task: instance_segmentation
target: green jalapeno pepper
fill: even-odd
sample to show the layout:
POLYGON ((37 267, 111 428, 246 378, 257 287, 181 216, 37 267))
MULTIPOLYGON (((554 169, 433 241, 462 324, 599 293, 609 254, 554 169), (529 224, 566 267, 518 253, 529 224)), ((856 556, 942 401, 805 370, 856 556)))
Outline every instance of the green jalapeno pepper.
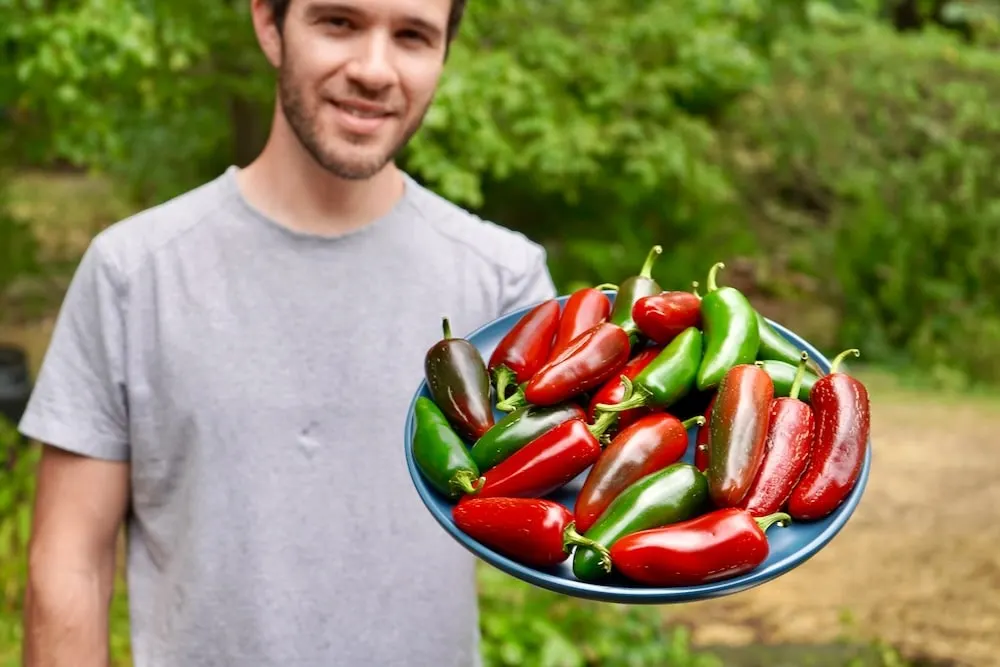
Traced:
MULTIPOLYGON (((791 388, 795 379, 797 367, 781 361, 772 360, 756 361, 755 365, 765 370, 772 380, 774 387, 774 397, 788 396, 791 392, 791 388)), ((798 399, 808 403, 811 389, 820 376, 804 371, 800 385, 798 399)))
POLYGON ((480 470, 485 472, 546 432, 568 420, 576 418, 586 420, 586 414, 581 406, 574 403, 566 403, 553 406, 522 406, 502 419, 476 442, 470 453, 480 470))
POLYGON ((661 408, 670 406, 686 396, 693 390, 702 356, 702 332, 695 327, 689 327, 672 340, 632 381, 625 375, 621 376, 625 391, 623 397, 618 403, 610 404, 599 403, 595 407, 595 413, 622 412, 642 407, 661 408))
MULTIPOLYGON (((617 292, 609 321, 625 330, 634 346, 639 337, 639 330, 633 318, 632 313, 635 303, 641 298, 658 294, 663 291, 661 287, 651 276, 651 271, 656 260, 662 252, 662 247, 656 244, 650 251, 639 273, 624 280, 617 288, 617 292)), ((600 285, 598 289, 610 288, 612 285, 600 285)))
MULTIPOLYGON (((663 469, 640 478, 625 489, 615 498, 592 526, 584 534, 586 538, 607 549, 624 536, 643 530, 655 528, 682 521, 698 515, 706 506, 709 497, 707 477, 689 463, 675 463, 663 469)), ((598 579, 611 572, 611 564, 598 549, 585 545, 577 545, 574 556, 573 571, 576 577, 585 581, 598 579)))
MULTIPOLYGON (((794 376, 794 371, 800 360, 802 350, 796 346, 774 329, 763 315, 757 310, 758 329, 760 341, 756 359, 762 361, 770 360, 783 362, 792 366, 794 376)), ((816 375, 823 375, 814 361, 808 360, 806 369, 816 375)))
POLYGON ((412 445, 412 451, 415 463, 426 480, 438 491, 451 501, 467 494, 474 494, 485 481, 464 442, 451 425, 442 410, 430 398, 419 396, 415 406, 415 419, 416 425, 412 445))
POLYGON ((760 336, 757 313, 745 295, 733 287, 718 287, 716 281, 717 271, 725 266, 722 262, 714 264, 708 275, 707 292, 702 300, 701 308, 705 342, 703 359, 697 375, 696 386, 701 391, 717 387, 723 377, 733 366, 752 363, 756 360, 760 342, 760 336))

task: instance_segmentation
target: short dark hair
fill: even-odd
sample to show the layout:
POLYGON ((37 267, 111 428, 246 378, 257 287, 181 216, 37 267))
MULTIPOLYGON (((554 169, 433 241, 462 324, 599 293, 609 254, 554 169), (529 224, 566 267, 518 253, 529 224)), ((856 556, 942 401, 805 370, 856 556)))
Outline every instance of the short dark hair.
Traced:
MULTIPOLYGON (((447 29, 447 43, 451 42, 457 33, 458 29, 463 17, 467 2, 467 0, 452 0, 447 29)), ((274 14, 276 24, 280 32, 291 0, 267 0, 274 14)))

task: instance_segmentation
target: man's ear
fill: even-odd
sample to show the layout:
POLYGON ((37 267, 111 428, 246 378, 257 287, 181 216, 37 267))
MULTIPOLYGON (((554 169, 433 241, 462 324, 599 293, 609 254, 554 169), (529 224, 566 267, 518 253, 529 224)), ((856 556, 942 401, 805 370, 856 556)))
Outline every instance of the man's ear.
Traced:
POLYGON ((281 65, 282 45, 282 36, 277 26, 271 4, 268 0, 251 0, 251 14, 257 40, 265 56, 273 67, 277 68, 281 65))

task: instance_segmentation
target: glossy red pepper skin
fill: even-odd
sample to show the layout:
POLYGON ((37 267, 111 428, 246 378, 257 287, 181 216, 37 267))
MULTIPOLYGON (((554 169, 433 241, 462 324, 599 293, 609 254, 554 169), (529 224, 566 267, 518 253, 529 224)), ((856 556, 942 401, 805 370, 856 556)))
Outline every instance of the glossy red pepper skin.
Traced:
POLYGON ((695 467, 699 470, 703 472, 707 470, 709 462, 709 440, 711 416, 716 398, 713 396, 704 414, 705 423, 700 427, 696 439, 696 447, 694 461, 695 467))
MULTIPOLYGON (((592 422, 596 417, 596 405, 601 404, 617 404, 625 396, 625 387, 620 377, 624 375, 632 380, 659 355, 663 347, 655 346, 644 349, 630 359, 618 373, 603 384, 593 395, 588 408, 588 417, 592 422)), ((619 413, 619 419, 615 427, 620 430, 626 427, 644 415, 650 413, 653 409, 645 407, 641 407, 619 413)))
POLYGON ((591 469, 578 495, 574 510, 577 531, 585 532, 590 528, 611 502, 625 489, 642 477, 662 469, 680 460, 686 451, 689 443, 688 429, 700 422, 700 417, 683 423, 669 414, 661 412, 644 416, 619 432, 605 449, 591 469))
POLYGON ((566 548, 567 533, 573 524, 574 516, 566 507, 552 500, 533 498, 490 497, 486 498, 470 497, 467 501, 455 505, 452 510, 452 516, 458 528, 484 545, 520 563, 541 568, 552 567, 566 560, 570 554, 566 548))
POLYGON ((728 370, 721 380, 710 420, 708 479, 711 499, 718 508, 737 507, 748 492, 757 475, 763 458, 773 393, 773 381, 764 370, 753 364, 739 364, 728 370))
POLYGON ((807 466, 812 450, 814 431, 814 416, 810 405, 799 399, 802 373, 809 356, 804 352, 798 383, 793 383, 791 395, 779 397, 772 401, 763 462, 754 483, 740 506, 756 517, 770 515, 783 507, 807 466))
POLYGON ((485 479, 475 497, 543 497, 559 489, 596 462, 602 451, 598 438, 610 421, 603 421, 590 428, 582 419, 571 419, 546 432, 499 463, 484 474, 485 479))
POLYGON ((512 384, 517 384, 527 381, 548 361, 555 335, 560 323, 560 305, 555 299, 549 299, 539 304, 527 312, 503 338, 492 353, 487 366, 496 387, 499 400, 507 399, 507 387, 512 384))
POLYGON ((608 296, 598 289, 591 287, 587 287, 576 291, 568 298, 563 309, 550 355, 550 359, 554 358, 567 348, 572 341, 598 324, 607 321, 611 313, 612 305, 608 296))
POLYGON ((870 433, 870 401, 869 394, 864 384, 849 375, 837 371, 840 362, 848 353, 858 355, 859 351, 851 349, 842 353, 831 363, 831 372, 817 380, 810 393, 810 400, 815 416, 815 438, 811 457, 807 468, 787 501, 787 511, 795 519, 804 521, 817 520, 828 516, 842 504, 857 482, 867 450, 870 433))
POLYGON ((633 306, 632 317, 640 333, 657 344, 665 345, 687 328, 701 326, 701 299, 692 292, 674 291, 666 291, 658 294, 642 297, 633 306))
POLYGON ((758 520, 743 509, 725 507, 682 522, 637 532, 621 538, 611 546, 610 551, 613 568, 630 580, 650 586, 692 586, 735 577, 753 570, 765 562, 770 550, 765 530, 776 522, 789 520, 788 514, 774 514, 758 520))
POLYGON ((541 368, 527 384, 524 390, 524 398, 528 403, 536 405, 551 405, 564 402, 600 385, 618 373, 630 358, 631 344, 628 334, 620 327, 604 321, 573 340, 567 348, 541 368))

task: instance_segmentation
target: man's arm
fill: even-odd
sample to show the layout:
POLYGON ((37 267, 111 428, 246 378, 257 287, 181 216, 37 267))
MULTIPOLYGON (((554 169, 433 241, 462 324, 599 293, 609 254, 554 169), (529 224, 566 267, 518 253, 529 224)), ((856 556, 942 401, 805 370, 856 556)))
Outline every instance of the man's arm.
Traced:
POLYGON ((116 539, 129 499, 130 459, 128 389, 125 352, 128 303, 127 285, 106 233, 95 238, 84 255, 69 286, 29 403, 19 425, 22 435, 45 445, 37 477, 24 622, 24 663, 26 667, 105 667, 108 663, 108 615, 114 580, 116 539))
POLYGON ((108 637, 109 608, 114 588, 116 538, 128 505, 129 463, 94 459, 46 446, 38 470, 32 534, 29 549, 29 567, 24 619, 25 629, 23 651, 25 667, 104 667, 109 664, 108 637))

